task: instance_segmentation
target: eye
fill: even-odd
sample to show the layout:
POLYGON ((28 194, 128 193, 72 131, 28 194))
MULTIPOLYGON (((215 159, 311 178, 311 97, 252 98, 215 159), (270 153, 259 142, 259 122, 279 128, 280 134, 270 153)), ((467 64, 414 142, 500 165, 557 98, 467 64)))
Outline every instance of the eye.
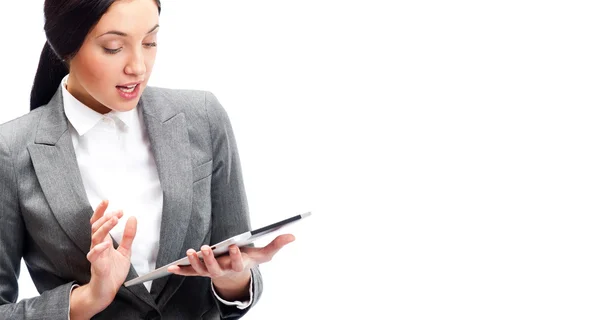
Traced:
POLYGON ((152 48, 157 46, 157 43, 156 42, 153 42, 149 43, 144 43, 143 45, 148 48, 152 48))
POLYGON ((109 54, 115 54, 121 51, 122 48, 112 49, 108 48, 104 48, 105 52, 109 54))

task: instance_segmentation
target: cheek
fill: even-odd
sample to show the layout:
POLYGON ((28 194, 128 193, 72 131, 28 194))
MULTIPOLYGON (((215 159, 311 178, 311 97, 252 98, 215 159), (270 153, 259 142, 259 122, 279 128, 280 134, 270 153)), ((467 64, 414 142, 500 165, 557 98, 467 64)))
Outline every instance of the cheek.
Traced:
POLYGON ((146 68, 146 79, 148 78, 152 71, 155 60, 156 54, 155 50, 154 52, 149 52, 143 56, 145 60, 144 60, 146 68))
POLYGON ((110 90, 118 83, 120 61, 119 57, 106 54, 103 50, 85 42, 76 56, 71 67, 71 71, 75 73, 81 85, 92 97, 101 102, 110 94, 110 90))
POLYGON ((80 81, 91 90, 101 87, 114 82, 115 69, 118 64, 116 59, 111 59, 112 57, 102 54, 89 54, 81 56, 81 66, 78 73, 80 81))

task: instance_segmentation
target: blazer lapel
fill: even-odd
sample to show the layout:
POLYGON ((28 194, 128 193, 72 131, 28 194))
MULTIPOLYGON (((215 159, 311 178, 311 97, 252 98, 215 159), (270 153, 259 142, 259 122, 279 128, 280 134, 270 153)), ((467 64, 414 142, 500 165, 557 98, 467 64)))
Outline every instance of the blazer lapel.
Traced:
POLYGON ((54 215, 64 231, 85 256, 89 252, 91 241, 91 228, 87 227, 93 211, 87 199, 79 171, 66 117, 64 113, 61 90, 59 89, 50 102, 41 118, 36 135, 35 144, 28 146, 28 150, 37 176, 43 192, 54 215))
MULTIPOLYGON (((162 99, 156 101, 149 95, 141 102, 144 113, 144 119, 156 164, 163 194, 163 205, 160 235, 160 241, 156 264, 156 269, 180 258, 186 248, 183 248, 192 208, 192 171, 190 145, 185 115, 177 107, 162 99)), ((171 276, 167 276, 153 281, 151 291, 152 297, 157 298, 171 276)))
MULTIPOLYGON (((35 143, 27 148, 31 157, 35 172, 43 192, 55 217, 64 231, 76 245, 85 258, 90 249, 91 241, 91 232, 90 219, 94 211, 90 205, 83 184, 71 138, 68 128, 68 121, 64 112, 62 90, 59 88, 41 117, 36 136, 35 143)), ((155 307, 156 305, 152 297, 143 285, 126 288, 143 301, 155 307)), ((127 281, 138 276, 132 265, 128 274, 127 281)), ((114 248, 118 247, 117 242, 113 239, 114 248)))

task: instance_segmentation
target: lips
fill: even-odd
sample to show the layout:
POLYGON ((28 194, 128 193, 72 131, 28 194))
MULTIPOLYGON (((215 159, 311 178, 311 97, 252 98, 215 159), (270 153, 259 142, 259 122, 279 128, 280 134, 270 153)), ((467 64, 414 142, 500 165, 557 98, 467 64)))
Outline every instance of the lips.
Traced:
POLYGON ((117 85, 116 88, 119 94, 123 99, 127 100, 131 100, 137 98, 139 94, 140 90, 141 82, 137 82, 135 83, 130 83, 122 85, 117 85))
POLYGON ((135 85, 121 86, 117 86, 117 88, 123 92, 128 93, 130 93, 134 91, 139 84, 133 84, 135 85))
POLYGON ((144 81, 138 81, 134 82, 131 82, 118 85, 116 87, 120 89, 124 90, 124 92, 130 92, 135 89, 136 85, 137 86, 144 81))

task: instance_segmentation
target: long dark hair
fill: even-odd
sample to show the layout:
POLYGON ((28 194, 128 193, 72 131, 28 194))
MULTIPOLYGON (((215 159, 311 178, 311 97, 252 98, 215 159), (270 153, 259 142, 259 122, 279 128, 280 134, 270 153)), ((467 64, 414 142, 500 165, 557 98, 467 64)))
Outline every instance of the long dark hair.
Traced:
MULTIPOLYGON (((49 102, 59 86, 61 81, 69 72, 67 63, 79 50, 86 36, 116 0, 45 0, 44 7, 45 24, 44 28, 47 40, 42 50, 30 97, 30 111, 49 102)), ((161 8, 160 0, 155 0, 160 14, 161 8)))

